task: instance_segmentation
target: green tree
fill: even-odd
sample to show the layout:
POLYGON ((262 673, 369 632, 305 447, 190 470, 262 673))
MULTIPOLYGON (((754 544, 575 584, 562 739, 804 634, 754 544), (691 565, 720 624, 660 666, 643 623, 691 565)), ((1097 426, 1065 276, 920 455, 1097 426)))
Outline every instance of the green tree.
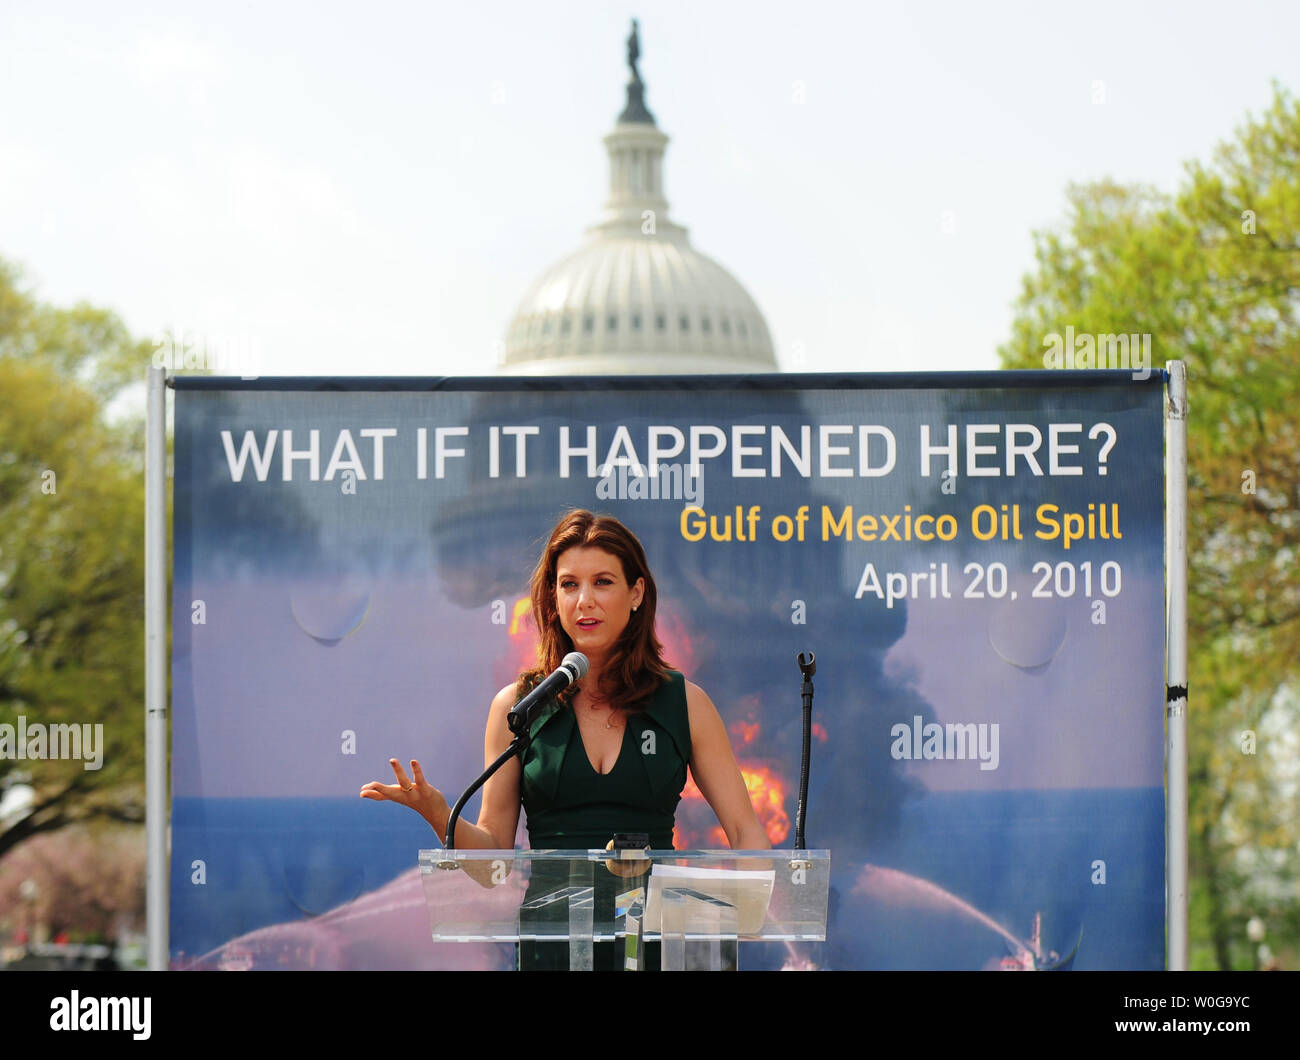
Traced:
POLYGON ((1257 950, 1245 937, 1248 919, 1260 917, 1273 950, 1293 963, 1300 937, 1297 770, 1297 696, 1300 685, 1300 584, 1296 566, 1300 537, 1300 319, 1300 104, 1279 87, 1267 112, 1246 122, 1207 164, 1189 163, 1185 183, 1175 195, 1106 182, 1070 188, 1066 221, 1060 230, 1035 234, 1036 269, 1025 278, 1010 339, 999 351, 1006 368, 1044 367, 1045 336, 1073 326, 1076 334, 1149 334, 1157 367, 1178 358, 1188 366, 1189 536, 1190 841, 1194 967, 1253 967, 1257 950))
POLYGON ((0 261, 0 726, 0 740, 12 741, 0 759, 0 792, 22 785, 32 791, 26 812, 8 813, 0 823, 0 855, 27 838, 77 822, 143 819, 143 431, 138 418, 112 424, 105 419, 105 408, 127 385, 140 382, 152 348, 134 340, 114 314, 82 304, 66 310, 42 304, 22 287, 18 270, 0 261), (20 717, 25 726, 77 726, 92 739, 81 747, 82 760, 17 759, 15 746, 20 717), (100 758, 99 769, 85 769, 92 752, 100 758))

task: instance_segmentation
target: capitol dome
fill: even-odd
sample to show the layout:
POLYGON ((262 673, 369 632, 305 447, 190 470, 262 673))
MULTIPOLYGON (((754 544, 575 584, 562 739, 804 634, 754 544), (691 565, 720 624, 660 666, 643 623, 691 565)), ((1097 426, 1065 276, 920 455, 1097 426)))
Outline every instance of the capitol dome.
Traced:
POLYGON ((662 157, 669 138, 659 130, 644 103, 644 86, 636 69, 637 41, 635 28, 628 44, 632 74, 626 107, 605 142, 610 159, 610 193, 601 222, 590 228, 583 246, 545 271, 526 293, 507 331, 501 371, 510 375, 776 372, 778 368, 768 327, 753 298, 725 268, 690 246, 686 229, 669 220, 663 191, 662 157))

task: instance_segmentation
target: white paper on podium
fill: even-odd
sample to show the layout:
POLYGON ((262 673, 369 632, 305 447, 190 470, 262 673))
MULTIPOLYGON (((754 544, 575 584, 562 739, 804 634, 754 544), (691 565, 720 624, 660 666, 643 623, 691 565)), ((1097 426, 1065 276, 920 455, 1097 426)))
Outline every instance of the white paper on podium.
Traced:
POLYGON ((643 930, 660 933, 664 889, 669 888, 682 892, 689 898, 706 904, 715 903, 720 907, 730 906, 736 908, 737 935, 755 935, 761 932, 774 887, 775 870, 734 870, 655 864, 650 875, 643 930))

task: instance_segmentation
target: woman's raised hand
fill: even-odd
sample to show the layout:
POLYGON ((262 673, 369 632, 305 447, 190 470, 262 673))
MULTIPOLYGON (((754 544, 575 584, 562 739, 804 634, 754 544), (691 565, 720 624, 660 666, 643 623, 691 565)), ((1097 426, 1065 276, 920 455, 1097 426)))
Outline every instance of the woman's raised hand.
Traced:
POLYGON ((378 781, 372 781, 364 785, 360 792, 360 797, 380 801, 392 801, 408 807, 421 815, 437 831, 440 824, 445 824, 450 814, 450 808, 443 794, 426 780, 417 760, 410 760, 411 774, 410 779, 398 760, 394 758, 389 760, 397 779, 397 784, 384 784, 378 781))

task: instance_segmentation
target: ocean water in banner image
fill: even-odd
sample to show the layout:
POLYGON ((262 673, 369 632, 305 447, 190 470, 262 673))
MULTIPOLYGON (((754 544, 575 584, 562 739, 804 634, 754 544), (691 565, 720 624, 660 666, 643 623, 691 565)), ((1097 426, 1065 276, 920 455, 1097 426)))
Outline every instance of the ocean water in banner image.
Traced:
POLYGON ((815 824, 816 845, 832 849, 832 888, 827 943, 752 946, 742 949, 742 966, 752 969, 1010 970, 1160 969, 1163 965, 1164 880, 1158 840, 1163 834, 1163 791, 1159 789, 928 793, 908 802, 898 838, 874 844, 869 860, 862 861, 850 828, 826 820, 815 824), (1105 861, 1105 875, 1095 864, 1105 861))
POLYGON ((428 826, 402 807, 377 805, 354 798, 280 799, 190 799, 176 799, 173 810, 173 852, 171 945, 173 968, 380 968, 505 967, 514 955, 495 953, 502 948, 433 946, 417 864, 417 850, 438 846, 428 826))

